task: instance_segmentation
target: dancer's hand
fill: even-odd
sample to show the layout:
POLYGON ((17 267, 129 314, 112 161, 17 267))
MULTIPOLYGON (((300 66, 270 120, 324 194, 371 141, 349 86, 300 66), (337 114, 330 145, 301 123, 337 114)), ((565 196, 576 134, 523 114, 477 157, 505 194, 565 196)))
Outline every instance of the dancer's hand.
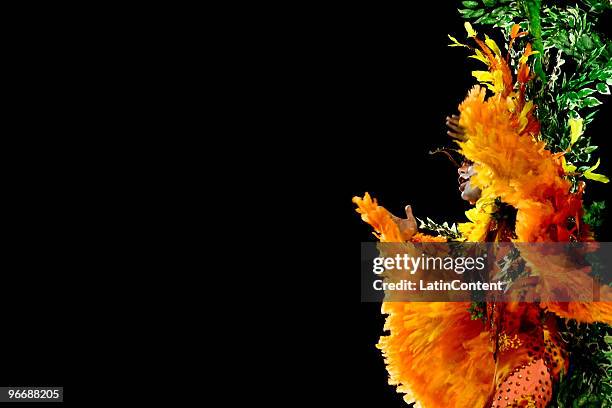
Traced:
POLYGON ((404 219, 395 216, 391 214, 392 219, 398 226, 400 230, 400 234, 405 241, 409 241, 417 232, 417 223, 415 217, 413 216, 411 206, 407 205, 405 208, 406 218, 404 219))
POLYGON ((461 140, 465 140, 465 131, 459 124, 459 115, 446 116, 446 125, 449 129, 446 133, 453 138, 461 140))

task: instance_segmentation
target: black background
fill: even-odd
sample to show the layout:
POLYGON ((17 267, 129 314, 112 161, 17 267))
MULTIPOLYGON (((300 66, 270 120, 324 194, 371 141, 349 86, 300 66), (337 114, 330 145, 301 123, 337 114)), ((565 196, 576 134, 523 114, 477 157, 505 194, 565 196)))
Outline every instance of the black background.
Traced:
MULTIPOLYGON (((28 143, 24 146, 11 146, 11 161, 5 181, 3 248, 3 280, 0 299, 3 320, 0 345, 2 349, 0 356, 0 385, 7 386, 65 387, 70 394, 69 377, 74 378, 74 356, 88 341, 82 324, 72 319, 75 308, 84 311, 86 307, 72 285, 78 284, 86 271, 82 265, 79 269, 76 264, 84 265, 82 248, 76 244, 84 236, 75 229, 75 217, 81 217, 74 207, 80 202, 73 192, 76 186, 60 161, 69 160, 57 152, 58 142, 53 143, 53 150, 47 149, 44 142, 39 142, 34 146, 28 143), (56 160, 49 161, 50 152, 56 160)), ((15 406, 60 406, 60 403, 20 403, 15 406)), ((86 287, 81 286, 79 291, 87 291, 86 287)))
MULTIPOLYGON (((484 68, 480 62, 467 58, 467 49, 447 47, 449 33, 461 41, 465 40, 464 21, 451 3, 411 4, 409 11, 403 8, 368 8, 348 17, 353 28, 346 33, 339 54, 349 62, 341 76, 349 81, 342 90, 348 114, 340 131, 350 137, 350 144, 342 144, 342 151, 337 152, 339 173, 335 189, 343 203, 342 216, 348 241, 352 242, 355 260, 360 241, 375 241, 370 228, 355 213, 351 198, 367 191, 395 215, 404 216, 404 205, 409 204, 418 218, 430 217, 436 221, 465 222, 464 212, 471 207, 461 199, 458 191, 456 167, 442 155, 428 155, 429 150, 451 145, 444 122, 446 116, 457 112, 457 106, 475 83, 470 71, 484 68)), ((392 386, 387 385, 387 374, 380 351, 374 347, 383 331, 384 316, 380 314, 380 304, 360 303, 356 375, 359 384, 357 395, 359 401, 375 404, 379 407, 401 407, 406 405, 392 386)), ((610 176, 612 167, 609 142, 611 105, 609 98, 605 98, 596 120, 587 130, 602 159, 600 172, 610 176)), ((585 194, 585 202, 608 198, 610 185, 590 181, 585 194)), ((611 241, 609 215, 597 238, 601 241, 611 241)), ((610 36, 611 17, 609 12, 600 23, 601 30, 610 36)), ((485 31, 501 45, 503 40, 492 29, 475 26, 477 31, 485 31)))

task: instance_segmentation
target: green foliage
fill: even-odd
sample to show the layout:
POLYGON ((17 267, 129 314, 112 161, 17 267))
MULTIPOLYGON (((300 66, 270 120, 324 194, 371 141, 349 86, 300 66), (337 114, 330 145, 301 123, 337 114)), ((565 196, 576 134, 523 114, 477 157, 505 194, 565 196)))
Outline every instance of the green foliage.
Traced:
POLYGON ((601 226, 603 222, 605 208, 606 208, 604 201, 595 201, 589 206, 585 206, 585 212, 583 216, 583 221, 588 225, 593 228, 597 228, 601 226))
POLYGON ((462 4, 465 8, 459 10, 463 18, 474 20, 474 23, 483 24, 490 24, 496 27, 501 27, 505 30, 509 30, 512 25, 514 20, 522 17, 521 11, 516 7, 516 3, 509 0, 482 0, 480 1, 463 1, 462 4))
POLYGON ((434 221, 427 217, 425 222, 419 218, 415 218, 419 221, 419 229, 423 229, 437 234, 445 237, 450 240, 457 240, 461 238, 461 236, 457 229, 456 223, 449 226, 447 222, 445 222, 442 224, 438 224, 434 221))
MULTIPOLYGON (((528 39, 539 52, 532 67, 542 81, 531 81, 527 94, 537 106, 536 114, 541 124, 541 137, 547 144, 547 148, 554 152, 569 151, 565 156, 567 163, 576 167, 576 172, 570 177, 575 191, 579 179, 597 161, 593 154, 598 147, 591 144, 591 136, 586 132, 574 143, 570 143, 571 138, 569 120, 582 118, 583 133, 593 120, 604 95, 609 95, 612 82, 612 42, 596 31, 599 15, 606 10, 612 9, 612 3, 608 0, 581 0, 581 4, 562 6, 551 0, 483 1, 462 1, 463 9, 459 10, 462 17, 475 23, 488 24, 501 28, 507 39, 511 25, 516 23, 531 33, 528 39)), ((516 52, 510 51, 512 56, 516 56, 516 52)))
POLYGON ((471 318, 471 320, 476 320, 480 319, 484 322, 486 322, 486 310, 487 306, 486 302, 472 302, 469 307, 468 310, 470 314, 471 318))
POLYGON ((592 407, 603 408, 612 408, 612 328, 606 324, 598 323, 591 324, 579 323, 573 320, 561 322, 559 330, 570 356, 570 368, 568 374, 562 377, 553 397, 551 407, 558 408, 592 407))
POLYGON ((612 9, 612 2, 609 1, 611 0, 580 0, 588 9, 589 12, 594 13, 600 13, 606 10, 607 9, 612 9))
MULTIPOLYGON (((583 132, 592 121, 597 111, 593 109, 602 103, 600 95, 609 94, 608 82, 612 82, 612 42, 602 37, 595 29, 598 17, 578 6, 559 7, 553 3, 542 7, 542 41, 544 49, 544 67, 550 74, 550 82, 540 89, 531 88, 531 93, 538 107, 537 114, 542 125, 541 134, 543 139, 552 151, 565 151, 569 146, 570 136, 569 119, 583 117, 583 132)), ((567 162, 577 167, 579 172, 588 169, 593 161, 592 154, 598 147, 591 145, 590 135, 585 134, 571 147, 571 151, 565 156, 567 162)), ((593 6, 597 7, 597 2, 593 0, 593 6)))
POLYGON ((534 65, 534 70, 540 78, 541 81, 545 84, 547 80, 542 64, 542 57, 544 54, 544 49, 542 37, 542 30, 540 13, 541 7, 541 0, 525 0, 518 3, 523 6, 524 14, 528 17, 529 23, 529 29, 533 38, 533 48, 539 53, 536 57, 534 65))

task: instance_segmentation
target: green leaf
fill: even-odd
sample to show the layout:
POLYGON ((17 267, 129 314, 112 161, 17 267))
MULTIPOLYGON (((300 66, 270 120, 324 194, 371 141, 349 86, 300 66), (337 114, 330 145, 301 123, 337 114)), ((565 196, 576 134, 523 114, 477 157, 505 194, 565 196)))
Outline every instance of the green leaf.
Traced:
POLYGON ((578 119, 570 118, 568 121, 568 125, 570 128, 570 147, 579 139, 583 132, 583 119, 578 119))
POLYGON ((496 23, 498 19, 496 17, 489 15, 484 15, 477 20, 476 19, 476 23, 483 24, 492 24, 496 23))
POLYGON ((598 98, 592 97, 588 97, 584 99, 582 105, 585 107, 592 107, 600 105, 602 102, 597 99, 598 98))
POLYGON ((598 83, 596 86, 597 91, 601 93, 602 94, 610 94, 610 91, 608 87, 605 83, 601 82, 603 83, 598 83))
POLYGON ((606 176, 602 174, 587 172, 583 174, 585 178, 603 183, 608 183, 610 179, 606 176))
POLYGON ((588 75, 589 79, 593 80, 598 78, 599 76, 604 75, 604 76, 606 75, 604 71, 600 69, 592 69, 594 70, 590 71, 588 75))
POLYGON ((595 151, 598 147, 593 145, 594 146, 589 146, 587 147, 583 150, 584 152, 589 154, 595 151))
POLYGON ((606 176, 602 174, 594 173, 594 169, 595 170, 599 167, 600 163, 600 159, 598 159, 596 163, 596 164, 591 167, 586 171, 583 174, 584 177, 588 179, 604 183, 608 183, 610 179, 606 176))
POLYGON ((479 6, 479 3, 476 1, 462 1, 463 6, 469 8, 475 8, 479 6))
POLYGON ((478 9, 474 10, 471 10, 469 14, 466 14, 466 17, 472 18, 476 18, 481 16, 485 14, 485 9, 478 9))
POLYGON ((595 90, 589 88, 585 88, 585 89, 580 90, 577 94, 579 98, 583 98, 592 94, 596 92, 595 90))
POLYGON ((450 47, 466 47, 470 48, 468 46, 459 42, 453 36, 449 35, 448 36, 449 38, 452 42, 452 44, 447 45, 450 47))
POLYGON ((495 0, 483 0, 483 4, 488 7, 494 7, 497 1, 495 0))
MULTIPOLYGON (((568 350, 572 358, 573 369, 568 373, 562 373, 559 380, 557 394, 551 406, 555 408, 587 408, 591 407, 604 408, 610 408, 609 399, 610 391, 608 387, 611 377, 610 365, 612 361, 609 351, 609 347, 604 338, 611 335, 610 326, 603 324, 585 324, 569 320, 559 323, 559 334, 565 343, 564 347, 568 350)), ((595 204, 594 209, 600 213, 601 208, 595 204)))
POLYGON ((593 119, 597 112, 598 111, 594 111, 590 113, 584 118, 585 125, 586 123, 590 123, 593 119))

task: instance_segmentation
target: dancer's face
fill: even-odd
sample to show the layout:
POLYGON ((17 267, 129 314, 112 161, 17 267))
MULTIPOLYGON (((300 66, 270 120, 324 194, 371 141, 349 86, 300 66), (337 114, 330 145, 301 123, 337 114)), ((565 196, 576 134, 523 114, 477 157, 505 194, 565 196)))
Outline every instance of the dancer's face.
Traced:
POLYGON ((471 186, 470 181, 471 177, 475 174, 474 165, 470 162, 464 161, 461 167, 459 167, 458 172, 459 177, 458 180, 459 186, 459 190, 461 193, 461 198, 473 204, 480 198, 481 192, 479 188, 471 186))

